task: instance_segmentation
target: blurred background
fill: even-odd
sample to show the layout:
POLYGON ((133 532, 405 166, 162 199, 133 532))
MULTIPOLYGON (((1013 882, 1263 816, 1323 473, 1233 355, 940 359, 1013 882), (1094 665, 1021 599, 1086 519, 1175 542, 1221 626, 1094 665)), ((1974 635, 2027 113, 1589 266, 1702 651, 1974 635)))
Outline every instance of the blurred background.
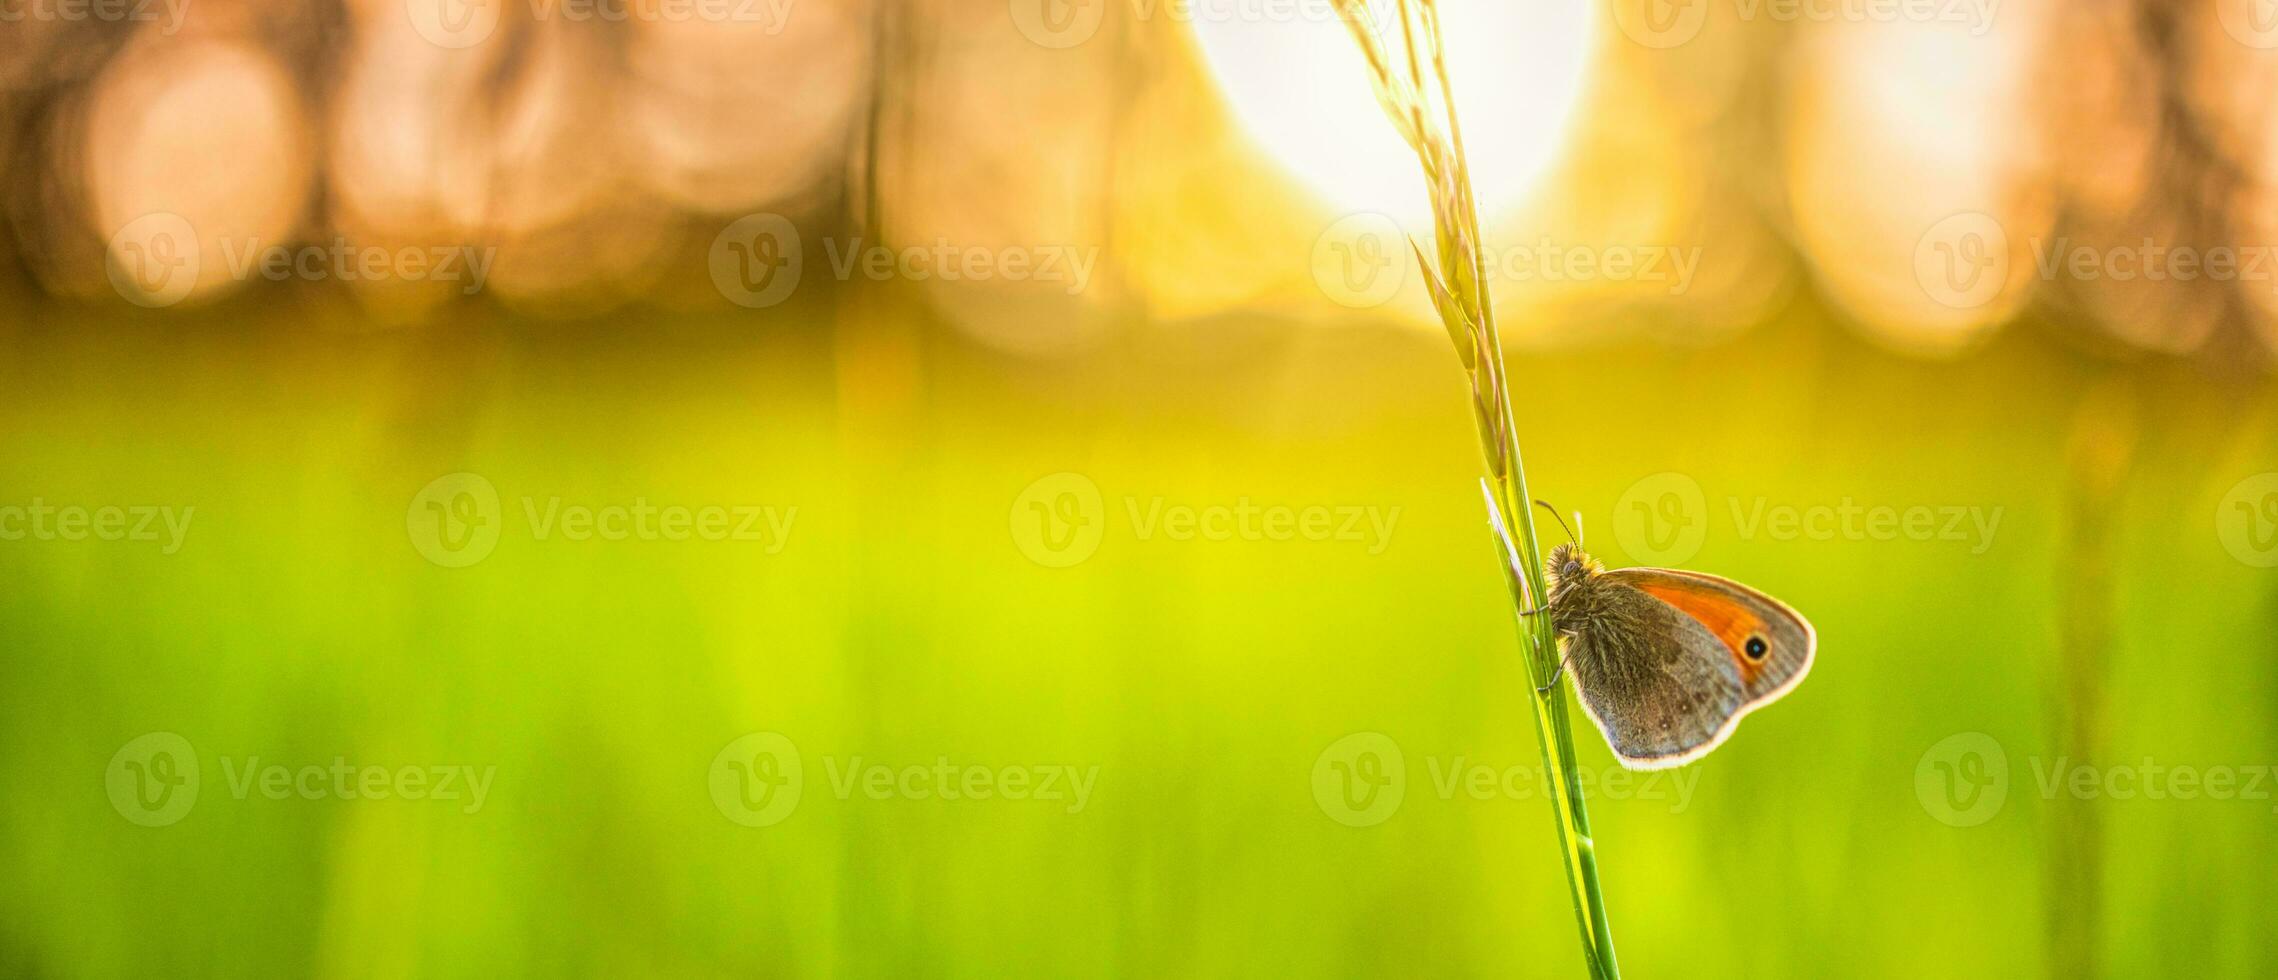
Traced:
MULTIPOLYGON (((349 0, 0 0, 0 868, 0 975, 1559 976, 1582 971, 1459 372, 1403 238, 1430 236, 1420 173, 1383 118, 1335 11, 1311 0, 349 0)), ((1593 732, 1579 732, 1617 947, 1631 976, 2269 976, 2278 786, 2278 12, 2259 0, 1559 0, 1448 5, 1443 18, 1534 492, 1572 511, 1605 561, 1714 570, 1780 595, 1814 620, 1822 642, 1812 679, 1701 763, 1652 779, 1624 776, 1593 732)))

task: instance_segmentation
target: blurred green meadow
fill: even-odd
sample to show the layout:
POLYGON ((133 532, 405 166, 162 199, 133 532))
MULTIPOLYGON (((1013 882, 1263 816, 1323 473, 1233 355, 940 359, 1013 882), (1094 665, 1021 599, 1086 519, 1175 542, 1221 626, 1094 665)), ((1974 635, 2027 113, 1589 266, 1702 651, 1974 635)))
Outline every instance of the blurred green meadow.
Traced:
MULTIPOLYGON (((189 518, 181 540, 0 539, 0 976, 1576 976, 1582 968, 1534 746, 1511 613, 1479 502, 1475 440, 1446 341, 1428 332, 1240 317, 1133 328, 1094 352, 1047 363, 992 352, 903 305, 854 317, 813 301, 735 318, 616 314, 606 323, 521 322, 471 310, 443 329, 378 335, 310 332, 326 310, 272 298, 162 315, 19 303, 0 339, 0 506, 168 508, 189 518), (782 533, 700 532, 703 508, 774 515, 782 533), (686 508, 680 541, 633 508, 686 508)), ((1742 339, 1701 347, 1626 344, 1513 358, 1534 492, 1585 517, 1589 548, 1614 566, 1671 560, 1759 585, 1810 615, 1822 641, 1812 678, 1703 762, 1653 780, 1622 776, 1593 730, 1578 731, 1618 950, 1631 977, 2024 976, 2088 957, 2111 976, 2265 977, 2278 970, 2267 910, 2278 902, 2278 570, 2252 563, 2278 546, 2221 522, 2278 463, 2278 408, 2266 384, 2178 362, 2093 360, 2030 322, 1953 361, 1890 356, 1800 303, 1742 339), (2145 766, 2206 772, 2198 793, 2143 792, 2145 766), (1697 542, 1641 523, 1672 493, 1697 542), (1996 520, 1922 530, 1911 507, 1996 520)))

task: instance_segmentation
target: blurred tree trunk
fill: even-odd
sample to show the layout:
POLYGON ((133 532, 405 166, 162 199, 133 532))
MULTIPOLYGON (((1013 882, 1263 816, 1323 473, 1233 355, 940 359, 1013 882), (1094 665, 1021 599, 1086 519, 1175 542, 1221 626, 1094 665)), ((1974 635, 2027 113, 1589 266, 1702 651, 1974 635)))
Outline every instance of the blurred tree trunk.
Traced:
MULTIPOLYGON (((2096 766, 2106 751, 2106 691, 2114 640, 2117 551, 2116 533, 2139 442, 2138 397, 2132 376, 2123 369, 2091 385, 2076 412, 2070 439, 2058 586, 2060 623, 2057 665, 2047 689, 2053 754, 2087 766, 2096 766)), ((2079 980, 2100 975, 2103 829, 2096 800, 2060 795, 2049 802, 2044 909, 2048 974, 2053 978, 2079 980)))

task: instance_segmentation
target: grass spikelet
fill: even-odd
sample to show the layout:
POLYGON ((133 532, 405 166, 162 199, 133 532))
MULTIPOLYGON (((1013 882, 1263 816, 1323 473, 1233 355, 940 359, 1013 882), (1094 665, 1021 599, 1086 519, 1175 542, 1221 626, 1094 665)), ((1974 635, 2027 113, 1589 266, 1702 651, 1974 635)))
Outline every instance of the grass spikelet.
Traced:
MULTIPOLYGON (((1337 0, 1339 10, 1365 57, 1377 97, 1396 131, 1415 153, 1423 171, 1435 221, 1435 263, 1412 241, 1421 273, 1470 383, 1487 476, 1483 479, 1490 519, 1501 547, 1515 612, 1540 608, 1547 590, 1515 424, 1511 389, 1487 291, 1475 201, 1447 72, 1435 0, 1337 0)), ((1570 887, 1585 959, 1592 976, 1609 980, 1619 976, 1585 802, 1578 778, 1572 734, 1562 687, 1547 686, 1557 670, 1558 650, 1548 615, 1519 616, 1538 738, 1550 787, 1556 833, 1570 887)))

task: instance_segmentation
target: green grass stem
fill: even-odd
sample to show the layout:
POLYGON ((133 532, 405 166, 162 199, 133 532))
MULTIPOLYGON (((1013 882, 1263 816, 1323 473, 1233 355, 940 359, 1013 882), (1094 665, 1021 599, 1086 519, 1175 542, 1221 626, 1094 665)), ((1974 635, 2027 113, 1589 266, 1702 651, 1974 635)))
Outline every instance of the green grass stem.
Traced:
MULTIPOLYGON (((1436 0, 1393 0, 1400 43, 1396 55, 1380 31, 1374 0, 1340 0, 1340 9, 1368 61, 1379 99, 1396 130, 1415 151, 1425 172, 1434 210, 1437 272, 1418 246, 1416 256, 1437 309, 1471 381, 1477 426, 1487 470, 1485 488, 1500 541, 1514 612, 1539 608, 1547 588, 1516 427, 1511 388, 1488 293, 1477 211, 1444 57, 1436 0)), ((1549 615, 1519 616, 1537 738, 1551 790, 1554 825, 1573 901, 1585 960, 1592 977, 1611 980, 1619 974, 1587 810, 1580 784, 1569 717, 1562 687, 1551 684, 1560 655, 1549 615)))

